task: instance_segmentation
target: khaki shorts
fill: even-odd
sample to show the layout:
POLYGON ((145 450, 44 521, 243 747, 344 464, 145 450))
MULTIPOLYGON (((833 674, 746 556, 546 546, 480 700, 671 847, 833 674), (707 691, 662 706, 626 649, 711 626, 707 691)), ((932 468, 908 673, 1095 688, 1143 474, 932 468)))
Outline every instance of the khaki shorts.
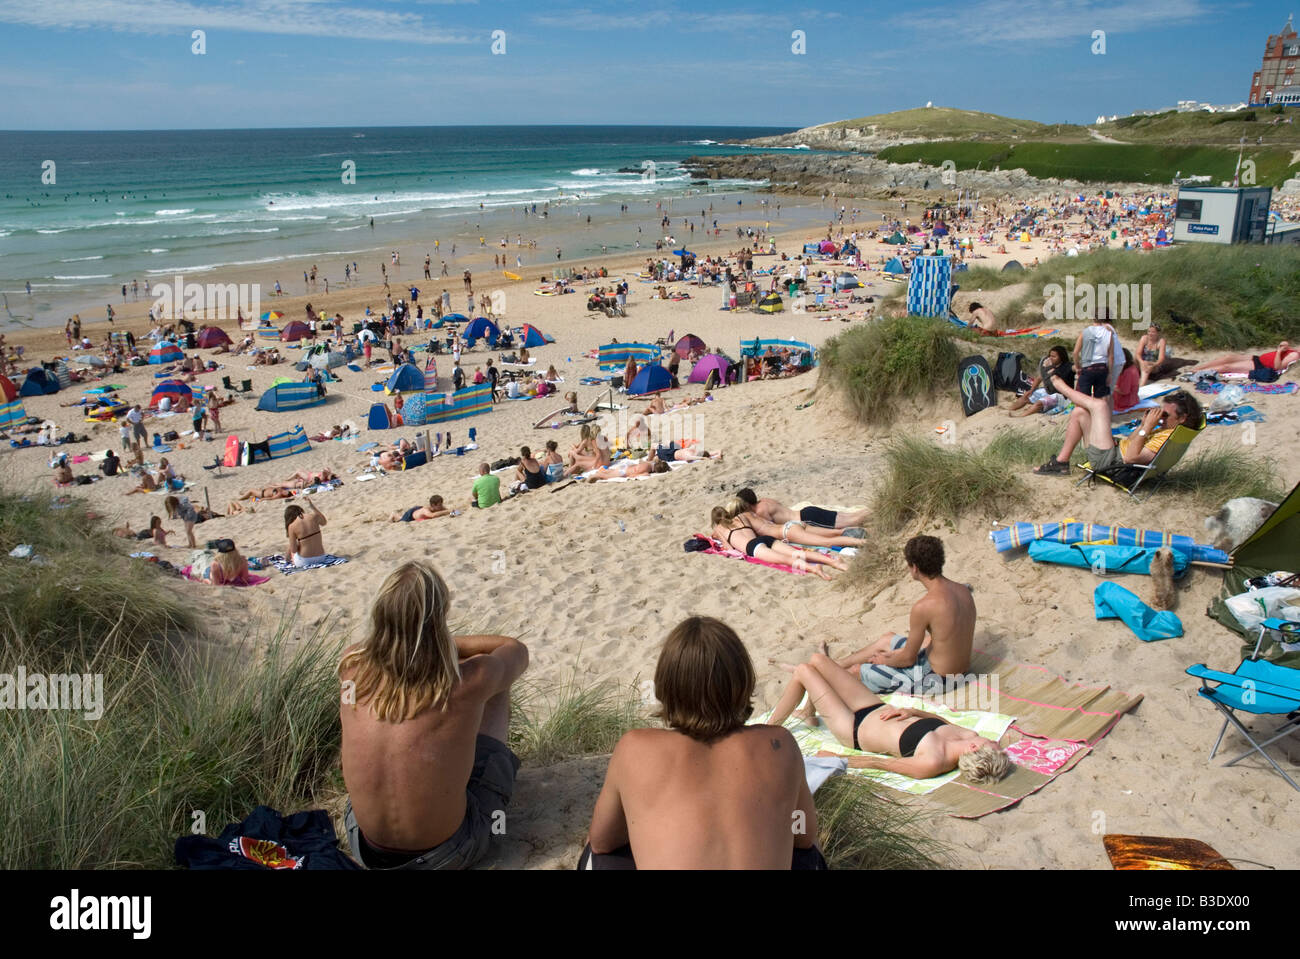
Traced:
POLYGON ((1084 449, 1090 467, 1094 473, 1106 473, 1113 469, 1124 465, 1123 456, 1118 446, 1112 446, 1103 450, 1086 444, 1084 449))

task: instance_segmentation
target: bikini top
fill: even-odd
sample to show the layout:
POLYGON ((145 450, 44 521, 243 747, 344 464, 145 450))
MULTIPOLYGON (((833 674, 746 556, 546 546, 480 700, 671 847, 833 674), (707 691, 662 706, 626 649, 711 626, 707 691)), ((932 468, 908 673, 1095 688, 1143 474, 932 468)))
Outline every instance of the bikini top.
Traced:
POLYGON ((729 531, 727 538, 728 545, 734 549, 735 547, 732 538, 733 534, 742 530, 747 530, 757 536, 756 530, 749 524, 742 520, 740 526, 729 531))

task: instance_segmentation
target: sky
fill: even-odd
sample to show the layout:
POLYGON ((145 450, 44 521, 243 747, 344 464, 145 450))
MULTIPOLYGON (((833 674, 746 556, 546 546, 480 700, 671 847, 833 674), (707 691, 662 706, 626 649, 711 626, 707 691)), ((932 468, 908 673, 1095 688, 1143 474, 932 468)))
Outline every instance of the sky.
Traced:
POLYGON ((987 0, 882 2, 635 0, 528 2, 517 0, 0 0, 0 130, 154 129, 553 123, 803 126, 927 104, 980 110, 1044 122, 1092 123, 1099 116, 1172 106, 1181 98, 1223 103, 1245 100, 1268 35, 1279 31, 1300 0, 1266 3, 1175 0, 987 0))

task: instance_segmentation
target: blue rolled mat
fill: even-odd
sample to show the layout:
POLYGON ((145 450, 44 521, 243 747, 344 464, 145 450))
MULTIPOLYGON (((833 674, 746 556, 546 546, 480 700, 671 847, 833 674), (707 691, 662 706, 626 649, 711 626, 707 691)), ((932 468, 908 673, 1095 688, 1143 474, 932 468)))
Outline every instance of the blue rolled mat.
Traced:
POLYGON ((1101 582, 1094 591, 1095 615, 1098 620, 1118 618, 1128 626, 1138 638, 1147 642, 1183 636, 1183 627, 1177 615, 1170 611, 1155 611, 1129 590, 1114 582, 1101 582))

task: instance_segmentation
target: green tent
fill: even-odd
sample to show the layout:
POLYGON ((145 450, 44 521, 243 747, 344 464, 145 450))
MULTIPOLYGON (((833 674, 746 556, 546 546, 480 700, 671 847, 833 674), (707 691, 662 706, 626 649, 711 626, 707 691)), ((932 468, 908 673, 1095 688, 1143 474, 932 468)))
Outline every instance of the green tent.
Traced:
POLYGON ((883 241, 890 244, 898 245, 905 244, 907 241, 901 232, 896 232, 892 235, 883 241))
MULTIPOLYGON (((1296 485, 1272 515, 1261 524, 1254 533, 1232 551, 1233 568, 1225 571, 1222 595, 1207 611, 1213 618, 1234 631, 1244 635, 1244 630, 1222 601, 1246 590, 1245 580, 1281 570, 1300 573, 1300 484, 1296 485)), ((1287 666, 1300 667, 1300 652, 1286 652, 1267 638, 1261 649, 1261 656, 1287 666)), ((1243 649, 1243 656, 1250 655, 1258 635, 1249 635, 1243 649)))

